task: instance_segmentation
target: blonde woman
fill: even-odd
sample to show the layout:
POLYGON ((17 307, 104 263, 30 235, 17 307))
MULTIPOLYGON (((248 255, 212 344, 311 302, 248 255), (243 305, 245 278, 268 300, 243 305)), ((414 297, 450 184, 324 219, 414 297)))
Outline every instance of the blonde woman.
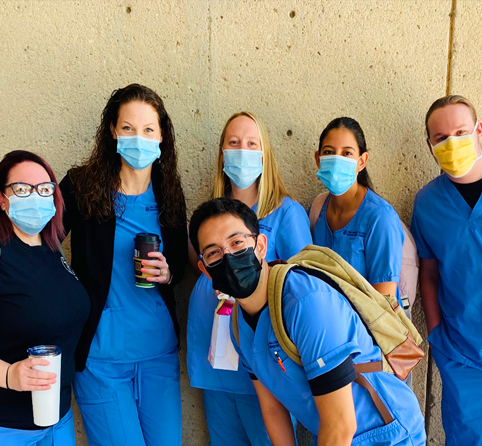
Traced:
MULTIPOLYGON (((214 198, 227 197, 241 201, 254 210, 258 216, 261 233, 269 234, 266 260, 287 259, 312 242, 307 215, 302 206, 291 198, 280 176, 267 130, 261 121, 253 113, 241 112, 230 117, 226 123, 220 139, 217 170, 213 194, 214 198)), ((213 319, 218 300, 210 280, 203 273, 197 282, 190 299, 188 321, 188 345, 187 362, 191 386, 202 389, 211 445, 254 446, 271 444, 264 426, 258 401, 249 375, 241 367, 236 371, 213 369, 208 360, 208 356, 213 319)))

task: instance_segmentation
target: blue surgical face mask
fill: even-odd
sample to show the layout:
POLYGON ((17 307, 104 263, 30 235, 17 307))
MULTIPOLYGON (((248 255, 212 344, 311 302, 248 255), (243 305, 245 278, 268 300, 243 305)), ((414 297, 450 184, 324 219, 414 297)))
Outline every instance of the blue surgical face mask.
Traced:
POLYGON ((141 170, 146 168, 151 165, 154 161, 160 157, 161 153, 159 146, 161 141, 157 139, 146 138, 138 135, 132 136, 121 136, 117 135, 117 151, 128 165, 135 170, 141 170))
POLYGON ((263 168, 262 159, 263 155, 262 151, 238 149, 223 150, 224 158, 224 168, 223 170, 237 188, 241 189, 245 189, 252 185, 263 172, 263 168))
POLYGON ((56 213, 53 196, 45 197, 40 197, 37 193, 33 193, 27 197, 20 197, 13 195, 7 198, 9 201, 9 209, 7 213, 11 221, 16 226, 23 232, 29 235, 34 235, 39 234, 56 213))
POLYGON ((330 192, 332 194, 336 196, 342 195, 350 189, 357 179, 357 160, 339 155, 328 155, 319 157, 320 167, 316 175, 330 192))

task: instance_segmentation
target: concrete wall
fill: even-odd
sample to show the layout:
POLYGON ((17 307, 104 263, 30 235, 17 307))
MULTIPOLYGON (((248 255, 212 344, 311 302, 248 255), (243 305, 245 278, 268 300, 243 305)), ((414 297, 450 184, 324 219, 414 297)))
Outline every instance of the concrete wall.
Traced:
MULTIPOLYGON (((284 179, 290 190, 305 207, 321 189, 313 157, 319 133, 332 118, 345 115, 358 119, 366 134, 370 155, 369 168, 376 190, 394 205, 404 221, 408 224, 415 192, 439 173, 424 142, 424 115, 432 101, 448 92, 466 94, 482 112, 482 85, 478 55, 482 32, 482 4, 475 0, 305 0, 130 0, 76 0, 5 0, 0 2, 0 117, 0 155, 15 149, 30 149, 48 158, 60 179, 69 167, 89 154, 101 112, 112 90, 136 81, 155 89, 163 98, 175 125, 180 166, 189 212, 210 195, 219 136, 224 122, 231 114, 244 108, 258 114, 268 127, 284 179)), ((415 373, 415 388, 423 410, 427 409, 430 444, 444 444, 439 412, 440 387, 435 368, 427 359, 415 373)), ((200 393, 190 387, 183 364, 182 389, 184 424, 183 443, 190 446, 209 444, 200 393)), ((189 293, 195 279, 189 275, 178 291, 180 320, 185 327, 189 293)), ((415 312, 417 324, 423 331, 424 319, 418 304, 415 312)), ((78 445, 87 444, 77 417, 78 445)))

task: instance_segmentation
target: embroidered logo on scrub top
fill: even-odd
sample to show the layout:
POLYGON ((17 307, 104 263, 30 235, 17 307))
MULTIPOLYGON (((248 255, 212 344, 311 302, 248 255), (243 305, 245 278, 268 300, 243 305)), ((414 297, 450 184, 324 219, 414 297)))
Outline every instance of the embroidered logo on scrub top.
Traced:
POLYGON ((145 206, 145 211, 148 212, 158 212, 158 206, 154 205, 147 205, 149 206, 145 206))
POLYGON ((260 230, 262 229, 268 232, 271 232, 272 231, 272 227, 262 224, 259 224, 259 228, 260 230))
POLYGON ((354 239, 357 237, 359 237, 364 238, 366 233, 364 232, 356 231, 352 231, 344 230, 343 233, 343 235, 345 235, 349 238, 353 240, 354 239))

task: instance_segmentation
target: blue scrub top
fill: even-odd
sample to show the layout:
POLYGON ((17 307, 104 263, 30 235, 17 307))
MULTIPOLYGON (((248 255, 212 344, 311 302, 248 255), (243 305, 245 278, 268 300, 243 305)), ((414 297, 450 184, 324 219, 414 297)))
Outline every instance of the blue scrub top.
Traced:
MULTIPOLYGON (((191 386, 204 389, 226 391, 241 394, 254 394, 255 392, 248 374, 240 367, 238 371, 214 370, 207 359, 210 345, 212 327, 215 309, 219 301, 212 287, 212 283, 203 273, 198 280, 192 292, 189 303, 187 334, 187 366, 191 386)), ((305 210, 300 204, 288 197, 284 197, 280 206, 267 216, 259 221, 260 232, 266 235, 268 240, 267 260, 287 259, 296 254, 307 245, 312 243, 308 218, 305 210)), ((252 209, 256 211, 256 204, 252 209)))
POLYGON ((147 289, 135 286, 134 261, 134 238, 138 232, 148 232, 158 234, 161 239, 160 253, 163 249, 161 228, 158 219, 158 208, 151 184, 146 192, 137 196, 128 196, 118 193, 118 204, 124 208, 122 215, 116 216, 116 223, 111 284, 106 303, 89 352, 89 359, 123 363, 151 359, 173 351, 177 345, 177 341, 172 320, 157 287, 147 289))
MULTIPOLYGON (((316 406, 309 384, 309 380, 326 373, 338 366, 350 356, 355 364, 381 360, 381 351, 373 343, 361 320, 344 297, 320 280, 301 271, 292 270, 287 275, 283 292, 283 318, 288 334, 298 348, 304 366, 297 365, 281 350, 272 328, 268 306, 262 311, 255 331, 245 322, 242 311, 238 313, 240 345, 236 344, 232 333, 233 343, 237 349, 242 363, 248 372, 254 373, 262 384, 313 434, 317 436, 320 422, 316 406), (286 373, 278 363, 275 352, 281 357, 286 373)), ((395 421, 386 426, 367 391, 353 382, 352 388, 357 424, 357 428, 353 444, 401 444, 420 445, 425 444, 424 420, 416 397, 406 384, 391 374, 384 372, 364 374, 385 403, 395 421), (406 435, 412 436, 410 441, 406 435)))
POLYGON ((443 316, 441 322, 431 333, 428 340, 449 358, 470 366, 482 369, 482 284, 482 196, 472 210, 447 176, 443 174, 428 184, 417 193, 415 200, 411 228, 417 247, 419 256, 425 259, 437 259, 440 277, 438 291, 438 296, 443 316))
MULTIPOLYGON (((333 233, 329 227, 326 218, 326 209, 331 196, 330 194, 324 204, 316 223, 313 233, 314 244, 327 247, 336 252, 372 284, 387 282, 399 283, 402 259, 402 249, 405 236, 398 214, 388 202, 372 191, 369 188, 359 208, 349 223, 343 228, 338 230, 333 233)), ((397 297, 400 301, 399 292, 397 286, 397 297)))

